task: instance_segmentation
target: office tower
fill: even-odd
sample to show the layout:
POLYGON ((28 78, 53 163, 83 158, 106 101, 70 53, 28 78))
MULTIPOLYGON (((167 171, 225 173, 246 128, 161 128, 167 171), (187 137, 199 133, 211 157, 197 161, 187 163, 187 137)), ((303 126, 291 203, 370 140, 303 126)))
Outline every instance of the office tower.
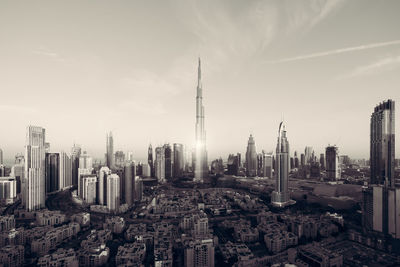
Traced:
POLYGON ((294 169, 295 167, 294 158, 292 157, 290 157, 290 169, 294 169))
POLYGON ((273 158, 272 153, 264 153, 263 155, 264 159, 263 160, 264 164, 263 169, 264 169, 263 171, 264 177, 272 178, 273 162, 273 158))
POLYGON ((154 165, 155 169, 155 177, 156 177, 158 182, 162 183, 165 182, 165 154, 164 147, 157 147, 155 150, 156 157, 154 165))
POLYGON ((295 168, 299 168, 299 161, 297 153, 297 151, 295 151, 294 154, 294 164, 295 168))
POLYGON ((303 168, 306 164, 305 155, 302 153, 300 157, 301 168, 302 166, 303 168))
POLYGON ((59 157, 59 153, 46 153, 45 156, 45 163, 46 169, 45 167, 46 187, 46 193, 48 193, 55 192, 59 190, 59 170, 60 168, 59 163, 60 165, 59 157))
POLYGON ((371 177, 370 184, 377 184, 386 185, 393 188, 395 185, 394 174, 395 146, 395 102, 391 100, 388 100, 376 106, 371 116, 370 129, 370 163, 371 177))
POLYGON ((263 152, 264 154, 263 150, 262 153, 258 153, 257 156, 257 176, 262 177, 263 177, 263 152))
POLYGON ((198 267, 196 266, 209 267, 214 266, 214 243, 212 239, 205 239, 203 240, 197 239, 189 242, 185 245, 184 256, 184 266, 189 267, 198 267))
MULTIPOLYGON (((138 176, 142 176, 143 174, 143 164, 142 162, 138 162, 136 166, 136 175, 138 176)), ((146 164, 147 166, 147 163, 146 164)))
POLYGON ((15 177, 0 177, 0 204, 7 205, 13 203, 17 195, 16 185, 16 181, 15 177))
POLYGON ((341 174, 339 165, 339 161, 338 148, 335 146, 329 146, 327 147, 326 148, 326 153, 325 157, 326 159, 326 168, 327 178, 332 181, 340 179, 340 174, 341 174))
POLYGON ((275 189, 272 193, 271 199, 271 203, 275 206, 282 207, 289 205, 291 201, 288 189, 289 162, 289 144, 286 135, 285 125, 282 121, 279 126, 278 137, 276 152, 276 163, 275 176, 276 180, 275 185, 275 189))
POLYGON ((155 177, 155 173, 153 159, 153 151, 151 143, 148 148, 148 163, 151 169, 151 177, 155 177))
POLYGON ((4 150, 0 149, 0 165, 4 164, 3 163, 3 151, 4 150))
POLYGON ((80 196, 85 203, 89 204, 93 204, 96 202, 97 190, 97 176, 94 174, 89 174, 87 175, 81 175, 80 180, 80 184, 81 184, 80 188, 82 189, 80 196))
POLYGON ((114 150, 113 137, 112 132, 110 132, 107 134, 106 141, 106 163, 107 167, 111 169, 114 168, 114 150))
POLYGON ((119 167, 120 167, 124 166, 125 160, 125 155, 123 151, 116 151, 115 156, 115 165, 119 167))
POLYGON ((325 170, 325 156, 322 152, 320 155, 320 165, 322 170, 325 170))
POLYGON ((248 142, 246 154, 246 175, 249 177, 255 177, 257 174, 257 156, 254 138, 252 137, 254 136, 250 135, 248 142))
POLYGON ((173 176, 176 178, 180 178, 183 177, 184 169, 185 166, 183 165, 185 164, 184 159, 184 154, 183 145, 181 144, 174 143, 173 147, 174 149, 174 158, 173 162, 174 162, 173 166, 174 166, 173 172, 173 176))
POLYGON ((143 180, 138 176, 136 176, 134 180, 134 193, 135 191, 134 197, 134 201, 136 201, 141 202, 143 197, 143 180))
POLYGON ((0 167, 0 177, 2 177, 6 176, 5 171, 5 166, 1 164, 0 167))
POLYGON ((237 154, 236 156, 233 154, 229 154, 227 164, 227 174, 229 175, 233 175, 237 176, 239 172, 239 160, 237 154))
POLYGON ((201 62, 199 57, 198 68, 198 80, 196 100, 196 123, 195 128, 196 134, 195 132, 196 140, 195 150, 194 167, 194 181, 199 182, 203 182, 203 179, 208 176, 207 150, 206 149, 206 135, 204 123, 205 118, 204 107, 202 102, 203 98, 202 93, 201 70, 201 62))
POLYGON ((83 153, 79 155, 81 156, 78 159, 78 167, 79 165, 78 172, 78 195, 82 197, 83 195, 83 191, 82 184, 83 184, 81 180, 83 176, 92 174, 93 168, 93 160, 91 156, 85 151, 83 151, 83 153))
POLYGON ((126 157, 127 161, 128 161, 132 162, 133 160, 134 162, 133 153, 132 151, 128 151, 127 154, 127 159, 126 157))
POLYGON ((170 145, 169 144, 165 144, 164 146, 165 160, 165 177, 167 181, 171 180, 172 176, 172 150, 170 145))
POLYGON ((25 151, 25 178, 23 184, 23 204, 28 211, 36 210, 45 207, 45 159, 45 128, 33 126, 28 126, 27 131, 25 151))
POLYGON ((107 207, 110 212, 117 212, 119 208, 120 202, 120 177, 116 174, 112 174, 107 176, 107 207))
POLYGON ((146 177, 151 177, 151 169, 148 163, 144 163, 142 167, 142 177, 148 178, 146 177))
POLYGON ((111 170, 107 167, 102 167, 99 172, 98 188, 97 193, 98 191, 98 203, 101 205, 106 205, 107 203, 107 178, 110 174, 111 176, 111 170))
POLYGON ((308 146, 306 147, 305 148, 305 164, 310 164, 312 162, 313 158, 313 148, 308 146))
POLYGON ((121 194, 124 194, 124 198, 125 202, 128 206, 132 206, 134 201, 135 182, 134 180, 136 176, 136 168, 134 162, 130 162, 125 165, 124 170, 124 186, 122 191, 121 194))
POLYGON ((81 147, 78 145, 74 144, 71 150, 72 171, 72 181, 73 185, 78 185, 79 183, 79 176, 78 172, 79 166, 79 160, 81 153, 81 147))
POLYGON ((16 179, 16 193, 19 194, 20 194, 22 189, 21 190, 22 181, 23 181, 25 177, 24 168, 24 162, 20 163, 19 163, 12 166, 10 176, 15 177, 16 179))
POLYGON ((64 151, 59 153, 46 153, 45 173, 46 181, 46 192, 49 193, 61 190, 66 188, 72 186, 72 163, 68 155, 64 151))

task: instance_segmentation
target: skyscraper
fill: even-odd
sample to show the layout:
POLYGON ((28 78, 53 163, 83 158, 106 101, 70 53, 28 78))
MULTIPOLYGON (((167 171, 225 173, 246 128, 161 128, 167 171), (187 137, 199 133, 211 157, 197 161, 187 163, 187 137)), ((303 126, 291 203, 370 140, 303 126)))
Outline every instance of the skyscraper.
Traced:
POLYGON ((307 165, 311 163, 313 159, 313 148, 308 146, 306 147, 305 148, 305 164, 307 165))
POLYGON ((246 175, 249 177, 255 177, 257 174, 257 156, 254 138, 252 137, 254 136, 250 135, 248 142, 246 154, 246 175))
POLYGON ((165 154, 164 147, 162 146, 158 147, 155 150, 156 157, 154 166, 155 170, 155 177, 156 177, 158 182, 162 183, 165 182, 165 154))
POLYGON ((297 153, 297 151, 295 151, 294 154, 294 162, 295 168, 299 168, 299 159, 297 153))
POLYGON ((28 211, 36 210, 45 207, 45 135, 45 128, 34 126, 28 126, 27 131, 25 151, 25 176, 23 188, 23 204, 28 211))
POLYGON ((120 193, 122 194, 123 192, 124 196, 125 202, 128 206, 132 206, 134 201, 135 182, 136 172, 136 168, 134 162, 130 162, 125 165, 124 170, 124 186, 123 191, 125 191, 120 193))
POLYGON ((0 165, 3 164, 3 151, 4 150, 0 149, 0 165))
POLYGON ((195 128, 196 134, 195 132, 196 137, 194 165, 194 181, 203 182, 203 178, 207 177, 208 175, 207 150, 206 152, 206 134, 204 124, 205 115, 204 112, 204 107, 202 101, 203 100, 202 93, 201 70, 201 62, 199 57, 198 74, 198 80, 196 100, 196 123, 195 128))
POLYGON ((111 170, 107 167, 102 167, 99 172, 98 188, 97 193, 98 191, 98 203, 101 205, 106 205, 107 203, 107 178, 110 174, 111 176, 111 170))
POLYGON ((370 184, 376 184, 386 185, 393 188, 395 184, 394 175, 395 147, 395 102, 390 99, 376 106, 371 116, 370 131, 370 163, 371 175, 370 184))
POLYGON ((332 181, 340 179, 341 175, 339 164, 339 160, 338 149, 336 146, 330 146, 326 147, 326 153, 325 157, 326 161, 326 168, 327 178, 332 181))
POLYGON ((120 177, 116 174, 112 174, 107 176, 107 207, 109 211, 113 212, 117 212, 119 208, 120 204, 120 177))
POLYGON ((79 158, 81 154, 81 147, 78 145, 74 144, 71 150, 72 171, 72 181, 73 185, 78 185, 79 183, 78 179, 79 173, 78 175, 79 162, 79 158))
POLYGON ((46 193, 50 193, 59 190, 59 163, 60 165, 59 157, 59 153, 46 153, 45 156, 45 171, 46 189, 46 193))
POLYGON ((121 167, 124 166, 125 160, 125 155, 123 151, 116 151, 115 154, 115 164, 117 167, 121 167))
POLYGON ((167 181, 171 180, 172 176, 172 150, 170 145, 169 144, 165 144, 164 146, 165 160, 165 177, 167 181))
POLYGON ((274 206, 281 207, 287 206, 293 202, 290 198, 288 187, 288 178, 290 165, 289 156, 289 144, 286 135, 285 125, 282 121, 279 126, 278 137, 276 152, 276 161, 275 176, 276 180, 275 185, 275 189, 272 193, 271 202, 274 206))
POLYGON ((325 156, 322 152, 320 155, 320 165, 322 170, 325 170, 325 164, 326 166, 325 161, 325 156))
POLYGON ((181 178, 183 175, 185 162, 184 161, 184 153, 183 146, 182 144, 174 143, 173 148, 174 148, 174 152, 173 176, 176 178, 181 178))
POLYGON ((110 169, 114 167, 114 152, 113 137, 112 132, 111 132, 107 134, 106 141, 106 164, 110 169))
POLYGON ((273 162, 273 158, 272 153, 263 153, 263 173, 264 177, 272 178, 273 162))
POLYGON ((82 188, 82 177, 86 176, 91 174, 93 170, 93 160, 91 156, 85 151, 83 151, 83 152, 78 159, 79 161, 78 167, 79 165, 78 172, 78 195, 81 196, 83 195, 83 190, 85 190, 86 189, 82 188))
POLYGON ((148 163, 150 167, 151 171, 151 177, 155 177, 154 167, 153 158, 153 151, 152 146, 153 145, 149 144, 148 151, 148 163))

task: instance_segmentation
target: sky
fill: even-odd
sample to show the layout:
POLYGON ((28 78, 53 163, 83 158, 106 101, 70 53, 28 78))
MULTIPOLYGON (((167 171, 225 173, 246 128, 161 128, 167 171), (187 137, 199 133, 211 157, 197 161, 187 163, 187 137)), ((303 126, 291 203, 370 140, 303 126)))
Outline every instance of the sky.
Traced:
MULTIPOLYGON (((106 145, 106 132, 113 131, 115 150, 132 151, 136 159, 145 159, 149 144, 180 143, 193 147, 195 135, 195 102, 198 56, 202 61, 202 79, 209 160, 219 157, 226 158, 229 153, 245 152, 249 135, 253 134, 258 152, 275 150, 279 123, 283 119, 286 123, 287 134, 291 152, 304 152, 304 146, 312 146, 317 154, 322 153, 328 144, 337 144, 340 153, 355 158, 369 158, 369 126, 371 113, 378 103, 389 98, 400 103, 400 15, 400 1, 350 0, 328 0, 217 1, 211 0, 117 1, 13 1, 1 0, 0 6, 0 111, 2 115, 0 143, 5 158, 13 158, 16 153, 24 151, 26 128, 29 124, 46 128, 46 137, 53 151, 63 150, 69 152, 75 142, 95 158, 103 157, 106 145)), ((398 107, 395 116, 400 119, 398 107)), ((400 152, 397 145, 396 157, 400 152)))

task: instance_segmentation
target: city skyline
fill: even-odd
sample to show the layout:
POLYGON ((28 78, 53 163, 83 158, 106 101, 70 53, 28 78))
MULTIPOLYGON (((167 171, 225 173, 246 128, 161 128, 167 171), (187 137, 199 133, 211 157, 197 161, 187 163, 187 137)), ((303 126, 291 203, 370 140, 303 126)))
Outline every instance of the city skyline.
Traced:
POLYGON ((292 149, 301 153, 306 146, 312 146, 317 154, 322 153, 328 144, 336 144, 342 153, 354 158, 369 158, 369 123, 370 107, 387 99, 398 101, 400 34, 397 30, 399 19, 395 11, 400 3, 388 0, 384 6, 372 1, 324 1, 295 4, 287 2, 255 2, 244 6, 236 2, 214 4, 214 10, 208 10, 205 4, 189 2, 179 6, 172 3, 144 3, 136 5, 119 2, 105 6, 81 3, 77 9, 74 3, 52 3, 42 10, 38 5, 26 2, 27 12, 11 2, 1 2, 1 54, 0 70, 6 78, 0 80, 0 88, 6 101, 0 104, 8 130, 0 132, 0 138, 5 160, 12 160, 15 154, 23 152, 24 134, 27 125, 39 125, 45 128, 52 150, 69 152, 74 142, 80 144, 95 158, 104 159, 104 134, 112 130, 115 138, 115 150, 133 151, 136 159, 145 161, 148 144, 180 143, 194 147, 193 125, 197 56, 203 57, 204 104, 207 108, 207 143, 209 160, 237 152, 244 154, 249 133, 256 137, 258 150, 273 151, 275 139, 274 127, 283 117, 288 126, 292 149), (164 15, 163 23, 140 16, 140 11, 164 15), (62 36, 72 40, 67 44, 60 42, 62 36), (282 109, 279 105, 284 98, 288 108, 282 109), (136 22, 146 23, 146 30, 141 29, 136 22), (65 23, 72 17, 77 18, 73 24, 65 23), (162 40, 165 46, 151 45, 162 40), (361 10, 355 20, 352 12, 361 10), (21 16, 25 16, 24 22, 16 23, 21 16), (95 13, 109 15, 101 17, 95 13), (86 32, 92 32, 86 39, 86 32), (88 12, 92 20, 87 20, 88 12))

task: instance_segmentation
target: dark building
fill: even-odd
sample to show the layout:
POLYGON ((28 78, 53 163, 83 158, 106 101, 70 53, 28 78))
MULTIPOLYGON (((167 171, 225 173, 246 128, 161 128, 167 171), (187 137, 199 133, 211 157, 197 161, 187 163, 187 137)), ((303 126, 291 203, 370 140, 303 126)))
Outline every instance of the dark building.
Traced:
POLYGON ((321 170, 325 170, 325 156, 322 152, 320 155, 320 162, 321 170))
POLYGON ((326 149, 325 157, 326 161, 326 167, 327 179, 332 181, 337 180, 341 178, 341 173, 339 163, 339 155, 338 148, 335 146, 327 146, 326 149))
POLYGON ((59 181, 60 179, 59 174, 60 162, 59 157, 60 157, 59 153, 46 153, 45 160, 45 167, 46 189, 46 193, 56 192, 59 188, 59 181))
POLYGON ((371 116, 370 129, 370 165, 371 175, 370 184, 383 185, 385 184, 390 187, 394 187, 395 184, 394 175, 395 147, 395 102, 391 100, 388 100, 376 106, 371 116))
POLYGON ((312 162, 310 166, 310 178, 319 178, 320 176, 320 167, 319 163, 313 162, 312 162))
POLYGON ((295 151, 294 154, 294 164, 295 168, 299 168, 299 159, 297 155, 297 151, 295 151))
POLYGON ((173 176, 176 178, 181 178, 183 177, 185 164, 184 159, 184 151, 183 146, 182 144, 174 143, 173 147, 174 149, 174 158, 173 163, 174 161, 173 168, 173 176))
POLYGON ((227 168, 227 174, 229 175, 233 175, 237 176, 239 172, 239 162, 240 158, 239 154, 235 156, 234 154, 230 154, 228 157, 227 168))
POLYGON ((148 148, 148 163, 150 167, 151 171, 151 177, 155 177, 154 165, 153 160, 153 151, 151 143, 148 148))
POLYGON ((75 186, 79 185, 78 184, 78 178, 79 160, 81 153, 81 147, 74 144, 74 145, 72 148, 71 154, 72 170, 72 184, 75 186))
POLYGON ((118 167, 123 167, 125 162, 125 155, 123 151, 116 151, 115 154, 115 165, 118 167))
POLYGON ((257 176, 262 177, 264 176, 263 171, 263 153, 259 153, 258 155, 257 153, 257 176))
POLYGON ((110 169, 114 168, 114 152, 113 137, 112 132, 111 132, 107 134, 106 139, 106 164, 110 169))
POLYGON ((223 176, 224 174, 224 167, 222 158, 220 158, 213 161, 212 160, 211 167, 211 171, 214 175, 219 176, 223 176))
POLYGON ((170 145, 169 144, 165 144, 164 146, 165 160, 165 178, 168 182, 169 181, 172 179, 172 150, 170 145))
POLYGON ((246 154, 246 175, 249 177, 255 177, 257 174, 257 156, 255 143, 254 139, 252 135, 250 135, 248 142, 246 154))
POLYGON ((290 157, 290 169, 294 169, 295 167, 294 158, 292 157, 290 157))
POLYGON ((302 152, 300 160, 301 167, 304 167, 306 164, 305 160, 305 156, 302 152))
POLYGON ((123 191, 121 191, 121 195, 124 195, 124 199, 126 204, 128 204, 128 206, 132 206, 134 202, 135 182, 136 172, 136 168, 134 163, 127 163, 124 167, 124 184, 123 191))

